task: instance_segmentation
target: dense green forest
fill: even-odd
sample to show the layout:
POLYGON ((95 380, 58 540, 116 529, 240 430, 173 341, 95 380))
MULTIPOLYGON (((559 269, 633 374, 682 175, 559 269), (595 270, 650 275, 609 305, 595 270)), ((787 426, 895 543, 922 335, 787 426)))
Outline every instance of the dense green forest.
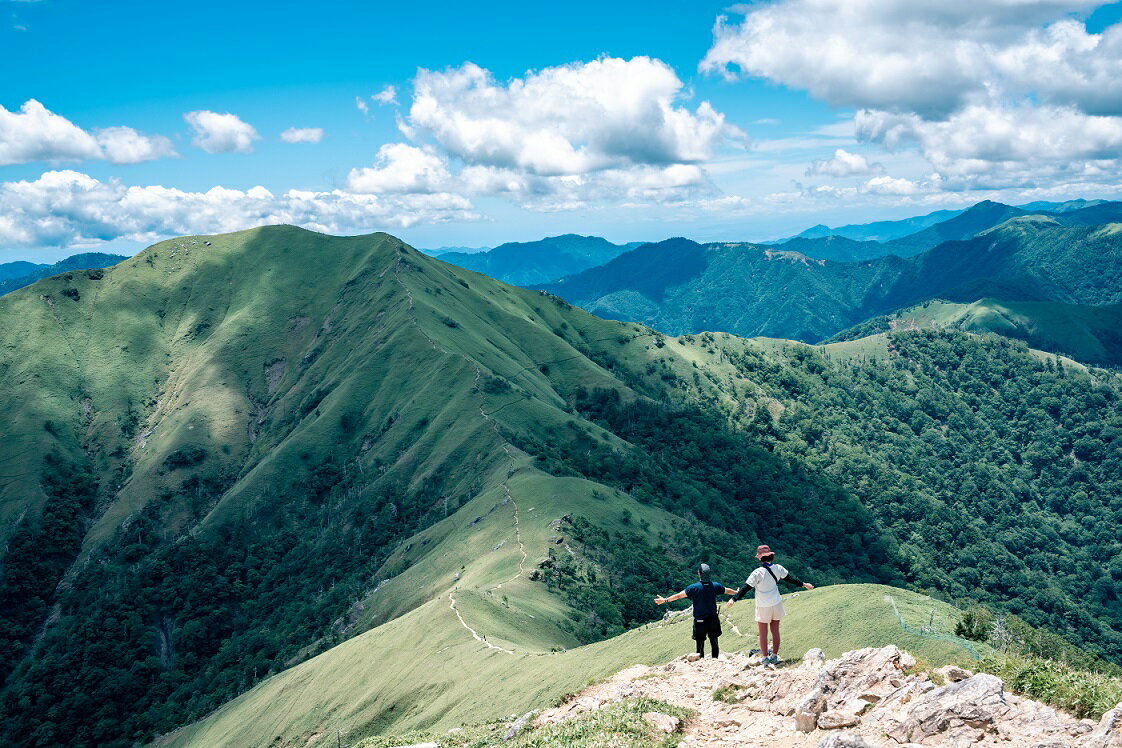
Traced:
POLYGON ((845 485, 871 511, 900 554, 909 586, 960 600, 988 600, 1038 626, 1049 628, 1116 662, 1122 660, 1122 545, 1116 532, 1122 521, 1122 386, 1115 374, 1088 372, 1033 355, 1024 344, 990 335, 915 331, 890 334, 888 354, 868 363, 847 359, 832 361, 817 348, 791 348, 777 360, 747 351, 731 358, 739 371, 789 407, 760 436, 775 453, 845 485))

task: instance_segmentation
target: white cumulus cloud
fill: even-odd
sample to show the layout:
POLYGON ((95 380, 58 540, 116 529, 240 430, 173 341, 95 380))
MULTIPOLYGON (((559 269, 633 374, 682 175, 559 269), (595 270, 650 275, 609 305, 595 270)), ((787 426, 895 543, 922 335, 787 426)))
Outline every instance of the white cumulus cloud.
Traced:
POLYGON ((397 103, 396 93, 397 93, 395 86, 391 85, 387 85, 380 91, 376 94, 372 95, 371 99, 376 103, 384 105, 397 103))
POLYGON ((303 128, 289 127, 280 134, 280 139, 287 143, 319 143, 322 139, 325 131, 321 128, 303 128))
POLYGON ((208 110, 201 110, 184 113, 184 118, 193 130, 193 144, 211 154, 232 152, 247 153, 252 152, 254 140, 261 139, 255 128, 232 113, 219 113, 208 110))
POLYGON ((504 83, 495 80, 491 73, 471 63, 442 71, 419 70, 414 82, 414 96, 405 122, 407 134, 430 137, 447 152, 469 164, 516 169, 542 176, 573 175, 634 165, 664 165, 700 162, 710 157, 719 143, 744 136, 707 102, 699 103, 693 111, 679 104, 685 86, 672 69, 660 60, 640 56, 628 60, 605 57, 594 61, 547 68, 504 83))
POLYGON ((277 195, 260 186, 244 191, 217 186, 205 192, 190 192, 158 185, 130 186, 116 180, 102 181, 77 171, 48 171, 36 179, 0 183, 0 243, 16 246, 90 246, 120 237, 144 242, 175 235, 233 231, 261 225, 284 223, 332 233, 359 233, 390 228, 402 229, 417 224, 479 218, 467 197, 446 193, 389 196, 354 194, 339 190, 317 192, 293 190, 277 195))
POLYGON ((0 107, 0 165, 45 161, 53 162, 88 159, 104 159, 121 165, 176 155, 170 140, 164 137, 144 135, 129 127, 117 126, 88 132, 66 118, 51 111, 35 99, 28 99, 17 112, 0 107))
POLYGON ((896 114, 880 111, 861 110, 855 118, 858 136, 865 141, 881 143, 891 149, 915 146, 943 177, 956 183, 974 183, 987 187, 1038 185, 1055 178, 1095 178, 1122 167, 1122 117, 1087 115, 1071 107, 1035 106, 1025 104, 1017 107, 979 105, 967 107, 943 120, 927 120, 913 113, 896 114))
MULTIPOLYGON (((1103 0, 976 0, 970 3, 939 0, 778 0, 740 7, 742 21, 717 20, 713 45, 699 67, 704 71, 761 78, 803 90, 833 105, 858 109, 854 124, 858 140, 891 150, 916 149, 936 171, 926 183, 946 189, 1049 188, 1076 180, 1102 181, 1122 162, 1122 23, 1092 34, 1082 19, 1103 0)), ((838 158, 816 162, 807 174, 836 176, 847 168, 838 158)))
POLYGON ((839 147, 832 158, 813 161, 811 167, 806 171, 807 176, 819 175, 840 178, 854 176, 865 176, 879 173, 883 171, 883 165, 879 163, 871 163, 862 155, 849 152, 839 147))
POLYGON ((945 116, 977 96, 998 90, 1020 96, 1033 90, 1060 103, 1079 104, 1083 99, 1117 100, 1122 87, 1117 27, 1101 35, 1088 34, 1083 25, 1066 17, 1101 5, 1103 0, 979 0, 970 3, 939 0, 781 0, 771 3, 747 6, 740 24, 721 16, 714 29, 714 43, 699 67, 704 71, 763 78, 810 92, 814 96, 837 106, 911 111, 930 116, 945 116), (1041 85, 1038 77, 1042 72, 1048 83, 1041 85))
POLYGON ((381 145, 374 167, 352 169, 347 178, 347 190, 358 193, 432 193, 448 189, 452 178, 445 162, 432 148, 422 148, 402 143, 381 145))

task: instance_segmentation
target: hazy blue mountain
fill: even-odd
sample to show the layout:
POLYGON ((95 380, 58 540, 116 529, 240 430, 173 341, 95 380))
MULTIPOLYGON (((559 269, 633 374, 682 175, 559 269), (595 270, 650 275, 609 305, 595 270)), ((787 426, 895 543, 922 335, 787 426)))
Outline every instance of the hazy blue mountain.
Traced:
POLYGON ((1032 212, 1042 211, 1052 213, 1064 213, 1079 210, 1101 204, 1107 201, 1099 199, 1092 200, 1080 199, 1075 199, 1068 201, 1060 202, 1036 201, 1019 205, 1016 207, 1032 212))
POLYGON ((475 247, 453 246, 446 246, 444 247, 429 249, 417 249, 421 252, 430 256, 437 257, 450 253, 469 254, 476 254, 490 251, 492 247, 475 247))
POLYGON ((791 237, 767 244, 778 244, 798 238, 821 238, 829 236, 837 236, 857 241, 875 241, 882 242, 908 235, 932 225, 949 219, 963 212, 962 210, 939 210, 928 214, 903 219, 880 221, 861 224, 851 224, 832 228, 821 223, 791 237))
POLYGON ((69 271, 105 268, 116 264, 127 258, 121 255, 98 253, 82 253, 71 256, 51 265, 35 265, 31 263, 8 263, 0 268, 5 268, 11 265, 33 265, 33 269, 26 274, 19 276, 10 276, 5 278, 0 274, 0 296, 31 284, 41 279, 69 271))
POLYGON ((636 242, 619 246, 599 237, 566 234, 531 242, 512 242, 503 244, 488 251, 476 253, 448 252, 439 255, 440 260, 516 285, 528 285, 547 282, 600 265, 641 244, 636 242))
POLYGON ((28 275, 38 269, 49 266, 45 264, 40 264, 24 261, 16 261, 12 262, 0 264, 0 281, 18 278, 28 275))

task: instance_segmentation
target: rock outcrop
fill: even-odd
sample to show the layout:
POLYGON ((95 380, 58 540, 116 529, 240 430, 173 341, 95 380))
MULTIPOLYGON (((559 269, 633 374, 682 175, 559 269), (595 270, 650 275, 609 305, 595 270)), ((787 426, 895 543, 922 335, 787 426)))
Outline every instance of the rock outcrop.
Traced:
POLYGON ((811 650, 798 665, 762 666, 758 657, 730 654, 719 660, 681 658, 659 667, 633 666, 606 682, 592 686, 560 706, 542 713, 537 724, 558 722, 620 700, 644 696, 691 709, 699 714, 684 727, 683 745, 738 745, 780 748, 892 748, 990 746, 1037 748, 1122 748, 1122 705, 1107 713, 1099 722, 1080 720, 1039 703, 1007 692, 1000 678, 955 667, 940 668, 936 675, 947 685, 937 686, 925 672, 914 672, 915 658, 894 646, 853 650, 829 662, 819 650, 811 650))

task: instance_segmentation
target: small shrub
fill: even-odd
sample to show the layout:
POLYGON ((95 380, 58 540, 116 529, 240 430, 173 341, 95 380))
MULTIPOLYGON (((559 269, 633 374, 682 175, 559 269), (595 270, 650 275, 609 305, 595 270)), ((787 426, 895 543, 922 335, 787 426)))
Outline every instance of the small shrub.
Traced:
POLYGON ((513 388, 511 384, 505 379, 493 376, 485 376, 482 386, 482 390, 486 393, 494 395, 504 394, 512 392, 513 388))
POLYGON ((193 466, 201 463, 206 459, 207 453, 205 449, 196 445, 187 445, 170 453, 165 459, 163 464, 166 469, 171 470, 193 466))
POLYGON ((459 327, 459 323, 449 317, 445 316, 441 318, 441 322, 446 326, 450 328, 455 329, 459 327))
POLYGON ((62 294, 75 301, 80 300, 80 293, 78 289, 73 287, 69 287, 62 290, 62 294))
POLYGON ((741 700, 739 690, 736 686, 729 684, 720 687, 712 692, 712 700, 730 704, 738 704, 741 700))

